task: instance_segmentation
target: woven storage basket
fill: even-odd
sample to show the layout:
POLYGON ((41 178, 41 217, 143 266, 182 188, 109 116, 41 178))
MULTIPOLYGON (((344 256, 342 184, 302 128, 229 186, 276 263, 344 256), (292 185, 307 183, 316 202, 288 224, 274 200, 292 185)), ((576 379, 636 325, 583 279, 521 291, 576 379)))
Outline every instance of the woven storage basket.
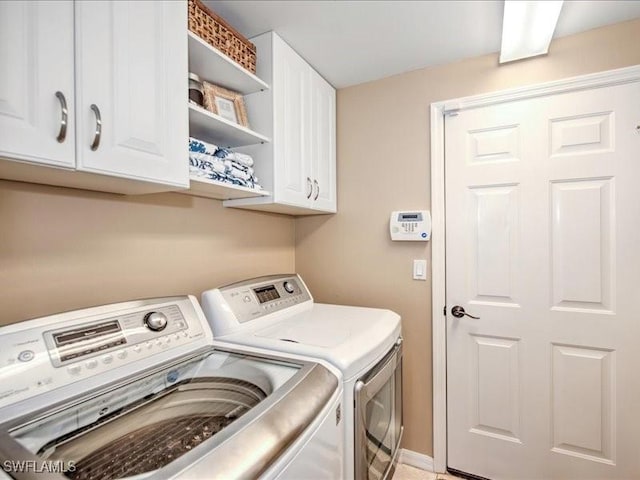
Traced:
POLYGON ((189 30, 196 34, 206 42, 254 74, 256 70, 256 47, 248 40, 232 27, 223 19, 209 9, 199 0, 189 0, 188 5, 189 17, 188 26, 189 30))

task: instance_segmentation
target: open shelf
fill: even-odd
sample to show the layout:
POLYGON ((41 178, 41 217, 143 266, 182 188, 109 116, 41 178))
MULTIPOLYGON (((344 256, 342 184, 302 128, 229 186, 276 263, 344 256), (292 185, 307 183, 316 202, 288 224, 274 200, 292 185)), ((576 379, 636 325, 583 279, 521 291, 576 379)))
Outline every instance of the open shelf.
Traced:
POLYGON ((189 130, 190 136, 216 145, 225 148, 232 148, 236 147, 270 142, 270 139, 260 134, 240 125, 230 121, 203 108, 190 103, 189 106, 189 130))
MULTIPOLYGON (((269 89, 269 85, 249 71, 208 44, 192 32, 188 32, 189 71, 195 73, 202 79, 245 95, 269 89)), ((228 120, 193 103, 189 103, 189 132, 190 136, 223 148, 233 148, 270 142, 269 138, 248 128, 228 120)), ((193 175, 190 179, 190 189, 179 192, 189 195, 223 200, 227 200, 269 196, 270 192, 239 186, 193 175)))
POLYGON ((246 198, 254 197, 269 196, 271 193, 264 190, 258 190, 246 187, 234 185, 222 182, 201 177, 190 177, 190 190, 182 190, 178 192, 189 195, 224 200, 246 198))
POLYGON ((201 79, 240 93, 245 95, 263 90, 269 89, 269 86, 261 79, 208 44, 195 34, 189 31, 188 33, 189 71, 198 75, 201 79))

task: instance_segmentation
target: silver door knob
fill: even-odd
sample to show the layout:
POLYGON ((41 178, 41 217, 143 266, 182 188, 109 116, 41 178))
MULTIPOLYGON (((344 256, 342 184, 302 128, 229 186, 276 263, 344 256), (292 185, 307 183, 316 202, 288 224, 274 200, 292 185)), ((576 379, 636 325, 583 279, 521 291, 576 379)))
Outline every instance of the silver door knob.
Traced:
POLYGON ((451 308, 451 313, 454 317, 459 318, 466 316, 473 319, 480 319, 480 317, 476 317, 466 313, 464 308, 460 306, 455 306, 451 308))

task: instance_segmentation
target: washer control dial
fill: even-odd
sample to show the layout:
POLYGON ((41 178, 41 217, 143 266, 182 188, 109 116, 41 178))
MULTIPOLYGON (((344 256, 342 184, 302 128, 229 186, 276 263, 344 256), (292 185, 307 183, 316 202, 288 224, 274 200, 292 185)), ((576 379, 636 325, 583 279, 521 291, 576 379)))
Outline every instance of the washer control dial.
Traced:
POLYGON ((144 323, 146 327, 153 331, 160 331, 166 328, 168 322, 167 317, 163 313, 157 312, 148 312, 144 317, 144 323))
POLYGON ((285 281, 283 285, 284 290, 290 294, 293 294, 295 290, 294 284, 293 283, 289 281, 285 281))

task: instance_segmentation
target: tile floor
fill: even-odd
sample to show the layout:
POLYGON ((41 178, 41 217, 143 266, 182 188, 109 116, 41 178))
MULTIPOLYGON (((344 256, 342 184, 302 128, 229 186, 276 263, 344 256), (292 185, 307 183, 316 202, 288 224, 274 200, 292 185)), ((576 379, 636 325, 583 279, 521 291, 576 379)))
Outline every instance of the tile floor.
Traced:
POLYGON ((392 480, 460 480, 459 478, 451 475, 443 474, 438 474, 419 469, 405 464, 398 464, 392 480))

